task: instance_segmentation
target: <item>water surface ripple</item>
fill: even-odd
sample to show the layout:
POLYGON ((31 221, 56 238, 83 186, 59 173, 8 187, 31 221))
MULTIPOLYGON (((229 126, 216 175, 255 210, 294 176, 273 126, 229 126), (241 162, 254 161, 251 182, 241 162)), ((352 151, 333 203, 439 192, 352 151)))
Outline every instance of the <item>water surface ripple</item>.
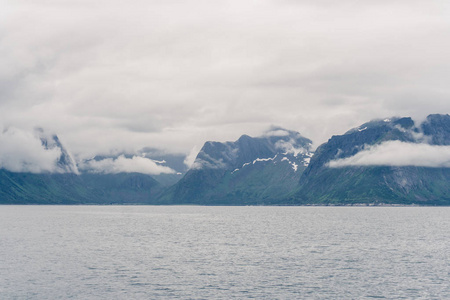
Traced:
POLYGON ((346 299, 359 298, 450 299, 450 208, 416 207, 210 207, 188 206, 0 206, 0 299, 152 299, 157 298, 178 299, 244 299, 248 298, 287 299, 303 298, 324 299, 346 299))

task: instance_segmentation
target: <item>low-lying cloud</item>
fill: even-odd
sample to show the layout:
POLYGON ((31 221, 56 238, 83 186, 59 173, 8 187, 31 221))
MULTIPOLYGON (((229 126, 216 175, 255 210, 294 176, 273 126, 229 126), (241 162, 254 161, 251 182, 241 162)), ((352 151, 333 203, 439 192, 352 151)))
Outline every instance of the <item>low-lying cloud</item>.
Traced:
POLYGON ((193 170, 204 169, 202 168, 211 169, 224 169, 228 166, 223 161, 223 159, 218 160, 205 153, 202 153, 202 157, 197 157, 194 162, 189 169, 193 170))
POLYGON ((292 155, 296 156, 299 154, 303 154, 308 153, 308 149, 306 149, 302 147, 296 147, 296 144, 294 140, 292 139, 288 140, 290 141, 279 140, 275 145, 276 148, 281 150, 288 154, 292 154, 292 155))
POLYGON ((176 173, 174 170, 166 166, 163 166, 152 160, 147 158, 138 156, 134 156, 131 158, 127 158, 123 155, 116 158, 107 158, 100 160, 91 160, 84 162, 80 164, 80 168, 89 172, 96 173, 110 174, 125 173, 139 173, 151 175, 170 174, 176 173))
POLYGON ((194 146, 186 157, 184 161, 184 164, 189 168, 194 165, 195 160, 199 152, 199 151, 198 147, 194 146))
POLYGON ((388 141, 378 145, 371 146, 353 156, 341 159, 333 160, 328 163, 328 166, 334 168, 350 166, 406 166, 429 167, 437 168, 441 167, 450 168, 450 146, 438 146, 434 145, 409 143, 397 141, 388 141))
POLYGON ((35 133, 12 127, 1 130, 0 135, 0 168, 15 172, 43 173, 47 172, 52 173, 63 173, 65 171, 58 167, 57 162, 61 155, 61 149, 56 147, 49 149, 43 146, 42 142, 39 137, 35 133))

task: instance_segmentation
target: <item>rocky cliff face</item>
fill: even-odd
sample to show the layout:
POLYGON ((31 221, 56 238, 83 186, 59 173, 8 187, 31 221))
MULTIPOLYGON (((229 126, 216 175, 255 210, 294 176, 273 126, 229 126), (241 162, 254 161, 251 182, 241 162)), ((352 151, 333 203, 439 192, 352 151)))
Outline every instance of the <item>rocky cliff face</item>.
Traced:
POLYGON ((273 128, 262 136, 254 138, 247 135, 241 136, 237 141, 224 143, 216 142, 208 142, 204 145, 191 168, 184 177, 167 192, 162 201, 168 201, 172 203, 221 204, 237 204, 241 205, 252 204, 263 204, 276 203, 295 188, 302 172, 307 167, 312 156, 310 139, 302 137, 299 133, 279 128, 273 128))

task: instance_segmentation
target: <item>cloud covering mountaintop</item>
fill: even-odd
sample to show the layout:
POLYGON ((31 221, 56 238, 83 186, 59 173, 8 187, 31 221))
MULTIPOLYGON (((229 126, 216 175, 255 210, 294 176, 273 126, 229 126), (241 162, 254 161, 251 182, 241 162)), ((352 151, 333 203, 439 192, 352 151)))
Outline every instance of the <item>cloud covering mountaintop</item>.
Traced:
POLYGON ((349 135, 383 127, 389 127, 398 133, 392 133, 388 136, 394 140, 382 140, 378 143, 374 144, 366 144, 356 147, 357 153, 351 156, 341 158, 339 152, 336 156, 336 159, 331 160, 327 165, 333 168, 351 166, 397 166, 395 167, 407 166, 441 168, 450 168, 450 115, 434 114, 429 116, 421 123, 415 122, 410 118, 397 118, 371 121, 349 131, 344 135, 349 135))
POLYGON ((0 168, 6 169, 13 172, 44 173, 78 173, 76 166, 65 150, 53 136, 47 134, 40 130, 36 130, 33 132, 24 131, 13 127, 8 128, 3 128, 0 133, 0 168), (62 158, 68 161, 63 165, 59 163, 62 158))
POLYGON ((388 141, 378 145, 370 146, 351 157, 330 161, 329 166, 332 167, 359 166, 414 166, 421 167, 450 168, 450 146, 441 146, 425 144, 417 144, 398 141, 388 141))
MULTIPOLYGON (((0 16, 0 118, 2 126, 28 131, 37 125, 58 133, 77 158, 87 158, 97 154, 126 151, 132 152, 147 146, 185 154, 199 148, 208 140, 236 140, 244 132, 253 136, 260 135, 271 123, 302 132, 318 145, 334 134, 338 134, 367 120, 392 115, 406 115, 420 119, 433 112, 447 113, 450 109, 450 60, 449 55, 450 5, 449 1, 289 1, 207 1, 203 0, 185 1, 135 1, 131 3, 115 0, 85 1, 3 0, 0 16)), ((48 161, 57 154, 49 152, 48 161)))

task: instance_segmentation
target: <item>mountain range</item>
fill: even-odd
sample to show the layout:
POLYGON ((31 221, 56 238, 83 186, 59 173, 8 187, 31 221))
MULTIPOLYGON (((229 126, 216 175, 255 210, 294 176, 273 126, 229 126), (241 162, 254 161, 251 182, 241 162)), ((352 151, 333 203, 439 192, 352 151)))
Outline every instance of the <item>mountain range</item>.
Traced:
POLYGON ((387 204, 450 205, 450 115, 428 115, 424 122, 417 124, 410 118, 393 118, 371 121, 340 135, 334 136, 313 151, 311 140, 296 132, 274 126, 260 137, 242 136, 234 142, 206 142, 198 154, 192 166, 187 170, 184 156, 164 153, 148 148, 132 154, 127 153, 105 156, 98 156, 77 163, 55 135, 47 135, 42 129, 37 132, 42 145, 45 149, 58 150, 59 156, 56 162, 55 171, 36 173, 11 171, 4 168, 0 169, 0 203, 7 204, 187 204, 214 205, 354 205, 359 204, 374 205, 387 204), (141 172, 137 169, 123 167, 123 162, 132 162, 134 167, 145 158, 152 168, 164 171, 158 175, 141 172), (98 167, 109 165, 109 172, 99 171, 98 167))
POLYGON ((430 115, 424 122, 416 127, 411 118, 396 118, 372 121, 351 130, 340 136, 334 136, 325 143, 317 148, 309 166, 302 175, 297 189, 290 199, 291 203, 298 204, 314 203, 319 204, 343 204, 370 203, 442 205, 450 205, 450 169, 448 163, 450 148, 446 147, 450 144, 450 115, 430 115), (442 157, 445 161, 438 164, 423 165, 417 159, 429 159, 435 149, 447 155, 442 157), (373 160, 382 160, 392 155, 392 160, 388 163, 379 164, 364 162, 364 154, 373 160), (337 167, 330 167, 330 162, 345 162, 337 167), (355 157, 360 159, 361 164, 351 163, 355 157), (415 154, 417 148, 421 153, 415 154), (412 162, 407 159, 411 155, 412 162))

